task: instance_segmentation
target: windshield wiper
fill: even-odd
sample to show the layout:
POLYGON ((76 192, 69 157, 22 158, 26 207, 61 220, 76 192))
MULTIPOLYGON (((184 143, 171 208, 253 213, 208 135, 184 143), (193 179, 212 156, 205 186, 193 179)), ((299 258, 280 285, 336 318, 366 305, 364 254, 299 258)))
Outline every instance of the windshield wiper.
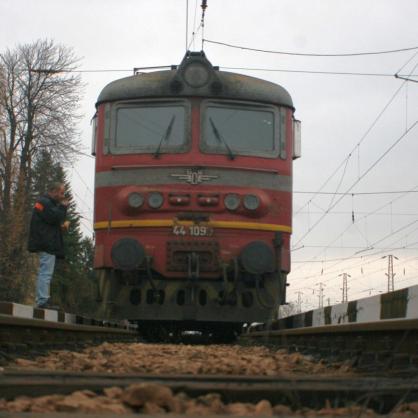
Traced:
POLYGON ((167 142, 168 142, 169 139, 171 134, 173 125, 175 120, 175 116, 173 113, 173 115, 166 130, 161 138, 157 148, 153 154, 154 158, 159 158, 160 154, 161 154, 160 150, 164 141, 167 142))
POLYGON ((235 158, 235 156, 227 142, 216 127, 211 117, 209 117, 209 121, 210 121, 213 132, 217 140, 224 145, 228 152, 229 159, 234 160, 235 158))

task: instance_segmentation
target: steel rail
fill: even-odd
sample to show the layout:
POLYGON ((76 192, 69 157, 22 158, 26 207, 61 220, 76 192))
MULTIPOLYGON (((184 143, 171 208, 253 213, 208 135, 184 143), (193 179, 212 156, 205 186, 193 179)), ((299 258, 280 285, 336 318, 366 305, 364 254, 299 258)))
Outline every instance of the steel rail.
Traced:
POLYGON ((76 372, 5 369, 0 373, 0 396, 10 399, 20 396, 41 396, 53 394, 67 394, 77 390, 90 390, 99 392, 105 388, 113 386, 126 387, 135 383, 151 383, 164 385, 170 387, 175 393, 183 392, 192 397, 203 395, 211 392, 219 393, 225 402, 257 402, 264 398, 274 404, 282 403, 297 407, 309 405, 311 407, 322 407, 326 399, 334 399, 340 405, 344 405, 350 402, 354 402, 367 394, 378 403, 384 402, 387 408, 393 407, 406 393, 408 399, 416 399, 418 395, 418 378, 392 378, 349 376, 332 377, 326 376, 299 376, 295 377, 267 376, 203 375, 160 375, 138 374, 119 374, 76 372))
MULTIPOLYGON (((13 355, 17 352, 26 353, 35 348, 43 350, 44 349, 79 346, 86 343, 99 343, 105 341, 136 341, 139 337, 138 332, 134 330, 115 327, 115 324, 111 324, 93 325, 94 323, 98 324, 99 321, 90 320, 93 324, 84 324, 60 322, 34 318, 26 318, 8 315, 0 314, 0 358, 2 357, 1 351, 9 353, 13 355)), ((84 319, 80 317, 80 322, 84 319)))
POLYGON ((93 333, 100 333, 107 332, 115 334, 137 335, 136 331, 121 328, 117 328, 111 325, 112 324, 99 326, 97 325, 79 324, 51 321, 42 319, 17 317, 13 316, 0 314, 0 327, 6 326, 17 327, 15 328, 22 327, 39 328, 57 330, 63 330, 93 333))
POLYGON ((271 329, 275 327, 283 326, 283 322, 276 322, 272 324, 270 329, 265 325, 257 326, 240 337, 241 343, 259 343, 287 349, 339 361, 349 361, 352 365, 368 371, 383 373, 397 372, 417 374, 418 366, 418 319, 404 319, 394 320, 390 319, 373 322, 355 323, 348 323, 337 325, 311 326, 285 329, 271 329))
POLYGON ((311 335, 324 334, 368 332, 377 332, 386 331, 388 332, 397 331, 418 330, 418 319, 403 319, 397 320, 390 319, 373 322, 353 323, 347 323, 335 325, 312 326, 287 329, 267 329, 250 331, 246 334, 243 334, 243 337, 257 338, 260 337, 277 337, 289 335, 311 335))

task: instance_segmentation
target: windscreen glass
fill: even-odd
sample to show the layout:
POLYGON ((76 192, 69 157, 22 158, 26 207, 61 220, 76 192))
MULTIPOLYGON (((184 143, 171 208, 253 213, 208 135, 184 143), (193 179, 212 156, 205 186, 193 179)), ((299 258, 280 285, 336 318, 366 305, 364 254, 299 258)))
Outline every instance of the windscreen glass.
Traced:
POLYGON ((260 155, 273 157, 272 153, 277 155, 276 150, 278 150, 278 142, 275 136, 275 114, 273 110, 258 109, 210 105, 205 108, 204 123, 203 148, 206 152, 223 153, 237 155, 241 154, 246 155, 260 155))
POLYGON ((185 145, 186 139, 185 127, 186 125, 186 110, 184 106, 178 105, 152 105, 150 106, 139 106, 119 107, 116 112, 116 120, 115 147, 117 152, 178 152, 185 145))

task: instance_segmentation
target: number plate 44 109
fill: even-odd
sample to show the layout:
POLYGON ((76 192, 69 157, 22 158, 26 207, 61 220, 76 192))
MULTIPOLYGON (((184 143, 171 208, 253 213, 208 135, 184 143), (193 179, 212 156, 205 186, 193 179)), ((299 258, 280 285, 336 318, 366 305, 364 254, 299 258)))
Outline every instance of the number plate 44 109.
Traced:
POLYGON ((205 237, 213 235, 213 228, 206 225, 196 224, 190 225, 186 225, 174 224, 172 231, 174 235, 179 236, 205 237))

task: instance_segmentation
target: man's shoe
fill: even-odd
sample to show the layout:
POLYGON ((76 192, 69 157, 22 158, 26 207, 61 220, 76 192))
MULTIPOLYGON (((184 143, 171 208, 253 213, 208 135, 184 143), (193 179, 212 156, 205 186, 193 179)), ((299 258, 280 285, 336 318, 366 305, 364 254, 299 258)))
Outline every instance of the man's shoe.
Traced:
POLYGON ((57 310, 61 310, 61 308, 57 305, 50 304, 49 300, 48 302, 46 302, 37 306, 38 309, 44 309, 57 310))

